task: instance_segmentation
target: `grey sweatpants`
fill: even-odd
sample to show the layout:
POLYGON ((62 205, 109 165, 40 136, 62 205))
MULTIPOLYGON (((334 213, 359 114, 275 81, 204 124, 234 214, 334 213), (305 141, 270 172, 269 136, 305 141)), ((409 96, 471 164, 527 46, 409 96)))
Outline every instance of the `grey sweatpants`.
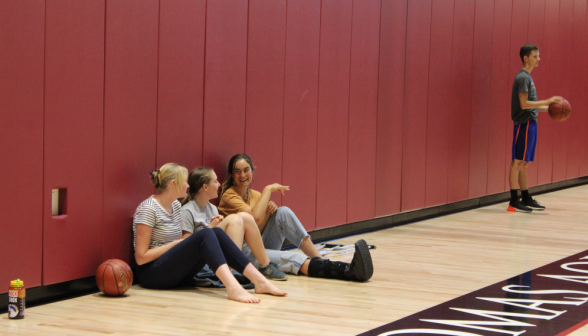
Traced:
MULTIPOLYGON (((299 270, 302 265, 309 257, 304 254, 299 252, 283 251, 280 250, 286 238, 298 247, 308 234, 296 216, 288 207, 283 206, 278 208, 276 212, 271 215, 262 233, 262 239, 270 261, 276 263, 281 271, 285 273, 298 274, 299 270)), ((247 245, 245 243, 242 250, 256 268, 260 266, 257 260, 247 245)))

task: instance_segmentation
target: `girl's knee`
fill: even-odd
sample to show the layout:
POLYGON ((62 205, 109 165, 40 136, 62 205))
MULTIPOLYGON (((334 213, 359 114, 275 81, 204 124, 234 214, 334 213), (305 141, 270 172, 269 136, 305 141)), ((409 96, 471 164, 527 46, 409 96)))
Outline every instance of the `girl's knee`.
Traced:
POLYGON ((243 219, 239 216, 235 214, 232 214, 228 216, 225 219, 229 221, 229 225, 236 227, 243 227, 243 219))
POLYGON ((217 228, 210 229, 208 228, 204 228, 196 232, 193 236, 197 236, 204 237, 204 238, 209 237, 214 234, 213 230, 217 228))
POLYGON ((276 220, 280 222, 289 222, 296 217, 292 210, 289 208, 285 206, 280 206, 276 211, 274 215, 275 215, 276 220))
POLYGON ((202 241, 211 239, 215 234, 213 230, 217 228, 209 229, 211 228, 204 228, 191 235, 183 241, 188 244, 194 244, 198 245, 202 241))
POLYGON ((215 227, 211 229, 212 232, 215 237, 215 239, 219 239, 222 237, 228 237, 227 233, 222 228, 218 227, 215 227))
POLYGON ((236 215, 238 216, 243 220, 244 224, 250 223, 254 223, 255 225, 255 220, 251 214, 244 212, 240 212, 236 215))
POLYGON ((277 208, 276 215, 276 222, 278 222, 282 225, 284 225, 292 227, 298 227, 302 225, 300 223, 296 216, 290 208, 284 206, 277 208))
MULTIPOLYGON (((217 235, 222 232, 224 233, 224 231, 219 227, 215 227, 211 229, 210 228, 209 235, 212 234, 217 235)), ((202 231, 206 230, 204 229, 202 230, 200 231, 202 231)))
POLYGON ((277 210, 277 214, 293 214, 292 210, 286 206, 279 206, 277 210))
POLYGON ((241 217, 243 221, 243 226, 245 230, 256 228, 258 229, 258 225, 257 224, 252 216, 246 213, 245 214, 246 216, 241 217))

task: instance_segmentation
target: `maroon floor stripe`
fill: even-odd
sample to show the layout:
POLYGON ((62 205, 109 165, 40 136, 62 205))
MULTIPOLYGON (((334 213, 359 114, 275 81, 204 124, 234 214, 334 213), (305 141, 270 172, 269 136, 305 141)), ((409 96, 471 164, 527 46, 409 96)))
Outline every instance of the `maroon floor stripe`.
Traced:
POLYGON ((587 324, 588 324, 588 319, 585 320, 568 329, 556 335, 557 336, 564 336, 568 335, 573 332, 581 328, 587 324))
POLYGON ((379 335, 444 335, 467 336, 492 335, 520 335, 561 336, 566 335, 588 324, 588 261, 588 250, 465 295, 361 334, 366 336, 379 335))

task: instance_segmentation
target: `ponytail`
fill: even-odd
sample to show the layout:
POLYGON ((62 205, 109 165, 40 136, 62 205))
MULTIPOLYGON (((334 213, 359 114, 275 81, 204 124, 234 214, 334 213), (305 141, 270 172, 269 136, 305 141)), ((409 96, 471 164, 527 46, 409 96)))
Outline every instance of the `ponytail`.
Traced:
POLYGON ((159 169, 153 170, 150 173, 152 183, 158 192, 161 192, 165 190, 171 181, 176 181, 176 189, 180 190, 184 184, 187 178, 187 170, 185 167, 178 165, 174 163, 167 163, 159 169))
POLYGON ((155 169, 157 170, 153 170, 150 172, 151 180, 152 184, 154 185, 156 189, 159 189, 161 185, 161 182, 160 177, 161 173, 159 169, 155 169))
POLYGON ((212 179, 212 175, 213 169, 206 167, 198 167, 190 172, 188 177, 189 191, 186 196, 182 199, 181 204, 184 205, 189 202, 195 199, 196 195, 205 184, 209 184, 212 179))

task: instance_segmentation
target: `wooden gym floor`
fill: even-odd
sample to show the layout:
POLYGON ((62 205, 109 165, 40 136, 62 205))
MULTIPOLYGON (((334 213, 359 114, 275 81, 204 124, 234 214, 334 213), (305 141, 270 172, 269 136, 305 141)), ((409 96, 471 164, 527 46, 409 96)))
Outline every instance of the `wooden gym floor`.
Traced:
MULTIPOLYGON (((275 282, 279 287, 289 292, 288 298, 280 298, 263 295, 261 303, 256 305, 228 301, 224 289, 147 290, 134 285, 124 298, 110 298, 95 294, 26 309, 25 320, 9 320, 6 313, 0 316, 0 334, 29 335, 254 335, 355 335, 396 320, 473 291, 588 249, 588 185, 536 196, 549 210, 528 214, 507 212, 505 203, 339 240, 343 243, 352 243, 361 237, 378 248, 372 251, 375 268, 373 279, 366 283, 358 283, 293 276, 286 282, 275 282)), ((571 334, 575 336, 588 335, 588 326, 571 334)), ((349 260, 351 255, 337 258, 349 260)))

